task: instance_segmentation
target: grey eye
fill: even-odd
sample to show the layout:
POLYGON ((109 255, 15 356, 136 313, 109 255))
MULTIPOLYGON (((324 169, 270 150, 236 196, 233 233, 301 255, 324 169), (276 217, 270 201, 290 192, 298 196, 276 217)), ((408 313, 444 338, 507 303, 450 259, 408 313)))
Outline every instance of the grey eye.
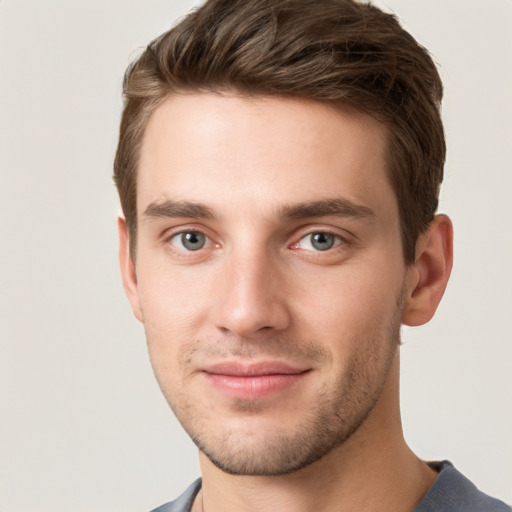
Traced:
POLYGON ((204 248, 209 244, 209 240, 207 236, 203 233, 195 231, 189 231, 176 234, 170 240, 171 244, 172 244, 179 249, 189 251, 196 251, 204 248))
POLYGON ((340 238, 336 236, 329 233, 323 232, 317 232, 315 233, 311 233, 303 237, 299 242, 299 246, 301 249, 317 251, 326 251, 341 243, 340 238))

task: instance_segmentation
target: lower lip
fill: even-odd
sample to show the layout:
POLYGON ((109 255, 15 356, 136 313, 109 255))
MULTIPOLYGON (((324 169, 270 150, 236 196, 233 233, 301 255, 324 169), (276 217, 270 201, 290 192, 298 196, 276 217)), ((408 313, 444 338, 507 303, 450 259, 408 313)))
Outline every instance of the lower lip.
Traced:
POLYGON ((230 397, 239 399, 252 400, 265 398, 278 393, 297 384, 308 372, 293 374, 275 374, 256 376, 239 376, 205 373, 206 378, 213 388, 230 397))

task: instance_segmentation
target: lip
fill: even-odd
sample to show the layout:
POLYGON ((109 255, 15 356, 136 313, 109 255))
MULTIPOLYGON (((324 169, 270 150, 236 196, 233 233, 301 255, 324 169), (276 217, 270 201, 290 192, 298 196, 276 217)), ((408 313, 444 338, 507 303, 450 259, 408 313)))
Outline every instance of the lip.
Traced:
POLYGON ((265 398, 283 391, 295 385, 309 373, 310 369, 295 367, 285 363, 276 361, 265 361, 256 363, 224 362, 208 366, 202 369, 203 374, 211 387, 228 397, 246 400, 253 400, 265 398))

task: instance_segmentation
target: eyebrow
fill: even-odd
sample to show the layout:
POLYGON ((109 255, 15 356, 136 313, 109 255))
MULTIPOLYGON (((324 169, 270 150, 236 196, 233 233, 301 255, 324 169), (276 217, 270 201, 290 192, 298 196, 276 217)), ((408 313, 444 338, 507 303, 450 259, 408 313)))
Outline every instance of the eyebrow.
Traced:
POLYGON ((148 205, 144 212, 144 216, 148 218, 170 218, 181 217, 201 219, 214 219, 215 217, 213 210, 203 204, 184 201, 168 200, 158 202, 153 202, 148 205))
MULTIPOLYGON (((277 210, 277 218, 297 219, 328 216, 349 217, 359 219, 370 218, 375 216, 374 211, 369 207, 355 203, 345 198, 332 198, 330 199, 320 200, 280 206, 277 210)), ((156 201, 149 204, 144 212, 144 217, 149 218, 178 218, 178 217, 213 220, 217 217, 213 210, 204 204, 192 202, 175 200, 166 200, 161 202, 156 201)))
POLYGON ((289 205, 285 205, 279 208, 278 213, 280 217, 292 219, 299 219, 303 218, 331 216, 348 217, 359 219, 370 218, 375 216, 374 211, 369 207, 355 203, 345 198, 334 198, 328 199, 289 205))

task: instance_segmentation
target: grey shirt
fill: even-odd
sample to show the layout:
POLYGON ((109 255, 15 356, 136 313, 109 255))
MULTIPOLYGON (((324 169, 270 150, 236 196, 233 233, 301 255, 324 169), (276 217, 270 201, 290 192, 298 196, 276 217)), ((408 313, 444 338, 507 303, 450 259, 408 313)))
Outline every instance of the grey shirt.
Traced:
MULTIPOLYGON (((511 508, 503 502, 488 496, 480 491, 465 477, 459 472, 448 461, 429 463, 439 473, 437 478, 423 499, 413 512, 511 512, 511 508)), ((164 504, 151 512, 190 512, 194 500, 201 487, 201 479, 197 479, 176 501, 164 504)))

